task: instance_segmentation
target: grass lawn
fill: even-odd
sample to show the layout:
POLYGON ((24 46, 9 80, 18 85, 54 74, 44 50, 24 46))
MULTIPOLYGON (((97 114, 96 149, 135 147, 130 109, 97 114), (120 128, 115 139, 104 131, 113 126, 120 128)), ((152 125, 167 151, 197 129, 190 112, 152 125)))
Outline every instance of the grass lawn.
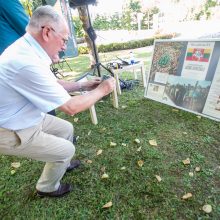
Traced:
MULTIPOLYGON (((220 123, 206 118, 199 118, 195 115, 181 110, 175 110, 171 107, 143 98, 144 90, 142 86, 137 86, 132 90, 123 91, 119 99, 119 109, 114 109, 110 97, 107 97, 95 105, 99 122, 96 126, 91 123, 88 110, 72 117, 59 112, 59 116, 73 123, 78 140, 76 147, 76 158, 81 160, 83 164, 81 168, 65 175, 62 181, 72 183, 74 187, 74 191, 65 197, 58 199, 38 198, 35 193, 35 185, 41 173, 44 163, 29 159, 5 156, 0 156, 0 219, 119 219, 156 219, 160 220, 181 219, 210 219, 219 220, 220 218, 220 123), (11 175, 11 162, 20 162, 22 165, 11 175), (201 209, 206 204, 212 205, 212 212, 208 214, 201 209), (181 198, 187 193, 191 193, 192 197, 185 200, 181 198), (111 208, 101 208, 111 200, 112 204, 111 208), (157 141, 157 146, 150 145, 149 140, 157 141), (183 160, 190 159, 190 164, 184 165, 183 160), (107 174, 108 178, 102 178, 102 174, 107 174), (101 154, 97 155, 98 150, 102 150, 101 154), (111 141, 117 145, 112 146, 111 141)), ((85 71, 89 61, 87 56, 75 57, 72 65, 77 73, 85 71)), ((135 54, 137 58, 142 58, 148 65, 150 53, 144 50, 137 50, 135 54)), ((103 62, 108 60, 114 57, 114 53, 101 55, 103 62)))

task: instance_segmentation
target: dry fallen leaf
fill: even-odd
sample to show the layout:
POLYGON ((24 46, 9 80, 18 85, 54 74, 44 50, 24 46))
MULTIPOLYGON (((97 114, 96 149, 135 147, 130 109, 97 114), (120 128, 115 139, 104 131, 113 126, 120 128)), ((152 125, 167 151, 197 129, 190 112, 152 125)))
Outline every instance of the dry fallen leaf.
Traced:
POLYGON ((139 167, 142 167, 144 163, 144 161, 143 160, 139 160, 137 163, 139 167))
POLYGON ((113 146, 111 147, 118 145, 116 143, 112 142, 110 142, 110 146, 113 146))
POLYGON ((142 147, 139 147, 137 150, 137 152, 140 152, 142 147))
POLYGON ((208 204, 207 204, 203 206, 202 209, 205 213, 211 213, 212 211, 212 206, 208 204))
POLYGON ((183 132, 184 135, 187 135, 187 132, 183 132))
POLYGON ((19 163, 21 162, 13 162, 12 164, 11 162, 11 167, 15 168, 15 169, 19 168, 21 164, 19 163))
POLYGON ((189 176, 192 177, 194 176, 194 173, 193 172, 189 172, 189 176))
POLYGON ((122 105, 121 108, 124 109, 128 107, 126 105, 122 105))
POLYGON ((109 208, 113 205, 111 201, 107 203, 101 208, 109 208))
POLYGON ((122 146, 126 147, 128 145, 126 143, 122 143, 122 146))
POLYGON ((109 177, 109 175, 105 173, 104 173, 101 178, 104 179, 110 178, 109 177))
POLYGON ((155 175, 156 178, 159 183, 160 181, 161 183, 162 179, 159 175, 155 175))
POLYGON ((99 149, 96 154, 97 156, 101 154, 102 154, 103 150, 101 149, 99 149))
POLYGON ((106 167, 102 167, 101 170, 104 174, 104 171, 105 173, 106 167))
POLYGON ((199 115, 196 117, 199 119, 201 119, 201 116, 199 115))
POLYGON ((138 145, 140 142, 140 140, 139 139, 135 139, 135 141, 138 145))
POLYGON ((11 175, 13 175, 17 172, 15 170, 11 170, 11 175))
POLYGON ((78 122, 79 118, 74 118, 74 122, 78 122))
POLYGON ((200 167, 196 167, 195 170, 197 172, 201 171, 201 168, 200 167))
POLYGON ((190 193, 185 194, 182 198, 182 199, 186 200, 192 197, 192 194, 190 193))
POLYGON ((177 109, 172 109, 173 112, 179 112, 179 110, 177 109))
POLYGON ((157 146, 157 144, 156 140, 149 140, 149 144, 153 146, 157 146))
POLYGON ((189 165, 190 163, 190 159, 188 158, 182 161, 184 165, 189 165))
POLYGON ((127 168, 124 166, 120 168, 122 169, 120 170, 125 170, 127 168))
POLYGON ((92 162, 92 160, 87 160, 86 163, 91 164, 92 162))

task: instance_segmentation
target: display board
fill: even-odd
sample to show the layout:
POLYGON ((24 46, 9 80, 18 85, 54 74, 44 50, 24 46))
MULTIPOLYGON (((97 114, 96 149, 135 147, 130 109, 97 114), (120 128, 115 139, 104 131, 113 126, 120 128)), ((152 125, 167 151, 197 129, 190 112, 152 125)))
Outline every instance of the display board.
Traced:
POLYGON ((154 44, 154 49, 152 57, 151 66, 148 76, 147 85, 144 96, 147 98, 185 110, 194 113, 208 117, 215 120, 220 120, 220 41, 212 40, 156 40, 154 44))

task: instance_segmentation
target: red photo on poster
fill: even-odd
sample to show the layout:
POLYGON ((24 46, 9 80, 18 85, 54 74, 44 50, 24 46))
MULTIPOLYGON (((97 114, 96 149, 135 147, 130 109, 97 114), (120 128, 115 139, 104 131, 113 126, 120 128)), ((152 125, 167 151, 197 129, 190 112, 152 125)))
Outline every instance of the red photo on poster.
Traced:
POLYGON ((210 54, 210 50, 209 49, 197 48, 188 48, 187 53, 186 60, 188 61, 192 61, 207 62, 209 61, 210 54))

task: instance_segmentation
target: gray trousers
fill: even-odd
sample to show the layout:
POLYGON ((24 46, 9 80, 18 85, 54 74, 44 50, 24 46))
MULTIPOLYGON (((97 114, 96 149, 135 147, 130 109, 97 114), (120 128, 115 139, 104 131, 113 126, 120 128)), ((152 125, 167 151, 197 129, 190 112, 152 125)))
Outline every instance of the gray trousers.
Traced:
POLYGON ((4 128, 0 128, 0 154, 20 156, 30 158, 41 161, 46 162, 45 166, 39 180, 37 181, 36 189, 43 192, 52 192, 57 190, 60 184, 60 181, 70 163, 70 161, 73 156, 75 152, 75 148, 72 142, 73 138, 73 132, 74 132, 72 124, 66 121, 56 117, 47 114, 42 122, 36 126, 16 131, 12 131, 4 128))

